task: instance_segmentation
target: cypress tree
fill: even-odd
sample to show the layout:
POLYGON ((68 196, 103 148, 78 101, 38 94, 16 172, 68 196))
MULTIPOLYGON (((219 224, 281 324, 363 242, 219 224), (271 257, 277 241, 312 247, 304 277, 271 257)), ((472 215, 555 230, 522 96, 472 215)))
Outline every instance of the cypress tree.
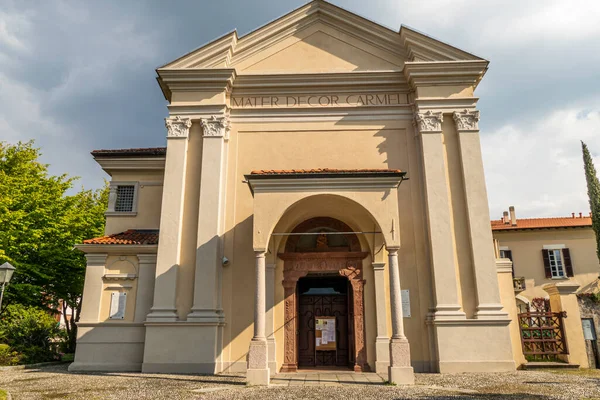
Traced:
POLYGON ((595 167, 587 145, 582 140, 582 148, 584 164, 590 208, 592 215, 592 226, 596 237, 597 251, 597 255, 600 263, 600 183, 598 179, 595 167))

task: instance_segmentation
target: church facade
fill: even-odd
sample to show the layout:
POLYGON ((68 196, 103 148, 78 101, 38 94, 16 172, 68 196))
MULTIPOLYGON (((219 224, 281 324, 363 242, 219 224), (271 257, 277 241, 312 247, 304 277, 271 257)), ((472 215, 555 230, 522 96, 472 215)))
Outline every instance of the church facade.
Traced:
POLYGON ((515 357, 522 358, 518 328, 512 316, 516 313, 511 271, 497 263, 492 236, 479 137, 476 88, 488 68, 488 61, 406 27, 395 32, 330 4, 316 0, 240 38, 234 31, 158 69, 158 81, 167 102, 166 147, 93 151, 94 158, 112 178, 105 236, 78 245, 88 260, 77 350, 71 370, 85 370, 197 373, 246 372, 250 384, 267 384, 271 374, 309 368, 341 368, 386 374, 393 383, 413 383, 413 372, 515 371, 515 357))

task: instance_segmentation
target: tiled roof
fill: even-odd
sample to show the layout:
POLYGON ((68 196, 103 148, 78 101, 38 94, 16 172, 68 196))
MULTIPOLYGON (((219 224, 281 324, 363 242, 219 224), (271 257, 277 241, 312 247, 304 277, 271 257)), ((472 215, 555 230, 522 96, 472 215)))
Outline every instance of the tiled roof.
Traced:
POLYGON ((402 171, 397 169, 344 169, 322 168, 317 169, 300 169, 278 170, 255 170, 251 172, 251 175, 284 175, 307 174, 350 174, 373 173, 402 173, 402 171))
POLYGON ((140 148, 118 149, 105 149, 95 150, 90 153, 95 157, 112 157, 135 156, 166 156, 166 147, 158 147, 156 148, 140 148))
POLYGON ((158 244, 159 234, 159 230, 155 229, 133 229, 127 231, 110 235, 97 238, 89 239, 83 241, 84 244, 98 244, 121 245, 154 245, 158 244))
POLYGON ((519 219, 516 220, 516 226, 513 226, 509 223, 505 224, 501 219, 491 221, 492 230, 495 231, 514 230, 533 229, 563 228, 576 227, 591 227, 592 221, 590 216, 563 217, 543 218, 519 219))

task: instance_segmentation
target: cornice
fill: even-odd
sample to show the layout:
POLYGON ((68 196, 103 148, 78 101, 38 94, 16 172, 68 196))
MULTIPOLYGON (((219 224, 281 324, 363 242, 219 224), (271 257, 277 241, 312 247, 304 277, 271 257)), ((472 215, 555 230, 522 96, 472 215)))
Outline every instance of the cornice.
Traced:
POLYGON ((400 30, 400 38, 407 51, 409 61, 446 61, 469 60, 483 60, 482 58, 462 50, 417 31, 409 27, 403 25, 400 30))
POLYGON ((397 188, 404 178, 402 176, 384 177, 351 177, 347 178, 333 177, 326 177, 295 179, 294 178, 262 179, 252 179, 250 175, 245 176, 249 186, 253 194, 264 193, 291 192, 318 191, 326 192, 329 191, 352 190, 371 191, 384 191, 397 188))
POLYGON ((271 90, 278 90, 283 89, 287 91, 298 89, 302 91, 326 90, 365 91, 372 91, 374 86, 386 91, 395 91, 408 92, 410 89, 401 71, 388 71, 351 72, 335 73, 315 73, 293 74, 275 74, 257 75, 247 74, 238 76, 233 86, 233 95, 239 95, 249 93, 263 92, 267 93, 271 90))
POLYGON ((487 70, 489 62, 485 60, 468 60, 466 61, 446 61, 424 62, 406 62, 404 68, 404 75, 409 84, 412 89, 422 86, 455 85, 466 85, 477 86, 487 70))
POLYGON ((162 156, 160 157, 127 157, 95 158, 96 162, 110 175, 112 175, 110 171, 123 170, 164 170, 166 157, 162 156))
POLYGON ((158 75, 157 79, 166 99, 170 102, 173 91, 225 91, 229 92, 233 83, 236 78, 236 73, 235 69, 224 68, 222 69, 183 69, 159 69, 156 71, 158 75))
POLYGON ((126 255, 151 254, 157 254, 158 245, 124 245, 84 244, 76 244, 74 247, 80 250, 87 254, 92 254, 101 253, 107 255, 126 255))

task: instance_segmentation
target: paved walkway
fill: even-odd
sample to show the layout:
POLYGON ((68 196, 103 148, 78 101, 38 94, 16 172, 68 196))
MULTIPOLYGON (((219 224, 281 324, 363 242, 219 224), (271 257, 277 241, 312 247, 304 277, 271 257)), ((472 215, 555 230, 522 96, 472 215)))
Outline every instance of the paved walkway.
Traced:
POLYGON ((350 371, 300 371, 295 373, 280 373, 271 378, 271 383, 275 386, 335 386, 361 384, 362 385, 368 384, 373 385, 385 385, 385 380, 375 373, 357 373, 350 371))

